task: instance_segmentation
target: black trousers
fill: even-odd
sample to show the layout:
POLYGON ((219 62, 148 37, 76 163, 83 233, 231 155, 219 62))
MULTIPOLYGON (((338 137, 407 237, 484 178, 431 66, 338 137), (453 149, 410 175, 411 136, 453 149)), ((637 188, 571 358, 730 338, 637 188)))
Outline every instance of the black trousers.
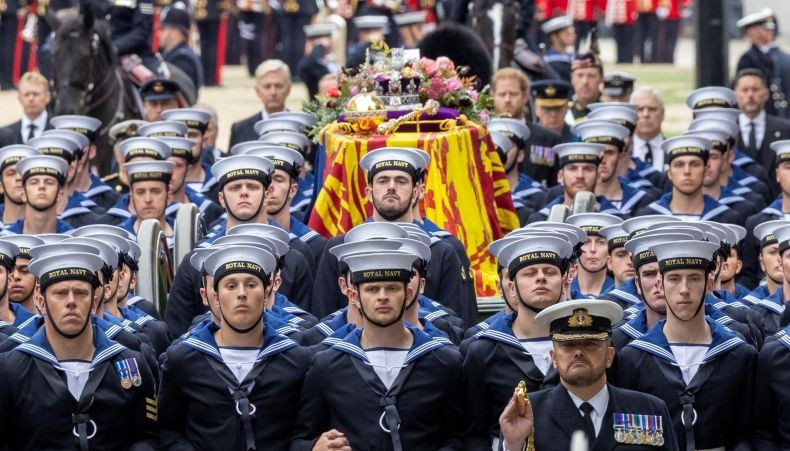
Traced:
POLYGON ((281 59, 287 64, 290 69, 293 76, 298 78, 298 63, 304 55, 305 49, 305 35, 302 26, 309 25, 311 17, 299 14, 289 14, 280 12, 277 16, 280 31, 278 40, 282 46, 280 50, 281 59))
POLYGON ((678 37, 681 21, 679 20, 664 20, 659 23, 658 42, 658 52, 657 61, 660 63, 674 63, 674 53, 678 37))
POLYGON ((18 28, 18 23, 16 13, 6 14, 4 13, 0 15, 0 89, 8 89, 13 87, 13 73, 15 45, 18 28))
POLYGON ((587 37, 591 29, 597 25, 597 21, 578 21, 574 22, 574 26, 576 35, 576 51, 579 52, 579 47, 581 43, 586 42, 587 37))
POLYGON ((266 20, 266 16, 262 13, 243 11, 240 13, 239 28, 241 33, 241 37, 245 44, 248 71, 250 76, 254 76, 255 69, 263 60, 263 49, 262 47, 266 20))
POLYGON ((642 63, 656 63, 658 52, 658 25, 659 21, 656 13, 640 13, 637 18, 635 27, 636 31, 637 53, 642 63))
POLYGON ((243 42, 241 38, 238 25, 239 21, 239 17, 237 13, 230 14, 228 19, 227 34, 225 58, 225 65, 237 65, 241 64, 242 44, 243 42))
POLYGON ((219 19, 214 19, 210 20, 202 20, 197 22, 197 26, 200 34, 200 46, 201 52, 200 57, 203 70, 203 80, 204 86, 213 86, 217 85, 216 75, 217 71, 218 36, 220 23, 219 19))
POLYGON ((632 63, 634 55, 634 26, 630 24, 616 24, 612 27, 617 49, 617 63, 620 64, 632 63))

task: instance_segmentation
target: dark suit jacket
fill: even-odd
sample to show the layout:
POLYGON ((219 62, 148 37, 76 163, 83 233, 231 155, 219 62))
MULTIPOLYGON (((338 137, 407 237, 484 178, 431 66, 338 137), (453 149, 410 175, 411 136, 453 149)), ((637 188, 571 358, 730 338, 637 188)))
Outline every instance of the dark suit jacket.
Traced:
POLYGON ((232 124, 230 136, 230 142, 228 147, 228 151, 234 145, 243 142, 257 140, 258 136, 254 129, 254 124, 262 119, 261 113, 257 112, 252 116, 232 124))
POLYGON ((738 148, 756 161, 767 171, 767 175, 762 177, 764 183, 768 184, 771 190, 772 197, 776 196, 780 193, 780 189, 775 179, 775 164, 774 166, 775 152, 770 148, 770 144, 776 141, 790 139, 790 120, 767 114, 766 117, 766 126, 764 136, 756 155, 752 155, 743 144, 743 134, 748 134, 748 130, 741 130, 738 139, 738 148))
POLYGON ((0 129, 0 147, 9 146, 7 145, 16 144, 14 132, 10 127, 4 127, 0 129))
MULTIPOLYGON (((591 451, 616 450, 678 450, 673 427, 665 403, 657 397, 608 385, 609 401, 598 435, 591 447, 591 451), (619 444, 614 440, 613 413, 621 413, 659 415, 663 417, 664 443, 663 447, 619 444)), ((558 386, 529 394, 529 398, 534 412, 535 449, 542 451, 567 451, 570 447, 571 436, 577 430, 584 430, 582 417, 564 386, 558 386)))
MULTIPOLYGON (((21 119, 3 128, 11 131, 11 141, 7 143, 3 140, 2 136, 0 136, 0 144, 4 145, 15 144, 23 144, 22 127, 22 123, 21 119)), ((47 122, 44 130, 49 130, 53 128, 48 121, 52 117, 50 112, 47 118, 47 122)))

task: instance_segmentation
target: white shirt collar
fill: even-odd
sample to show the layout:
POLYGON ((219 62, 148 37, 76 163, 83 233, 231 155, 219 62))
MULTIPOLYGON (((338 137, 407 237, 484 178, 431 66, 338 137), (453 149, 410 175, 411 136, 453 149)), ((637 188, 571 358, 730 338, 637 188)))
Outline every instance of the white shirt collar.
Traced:
POLYGON ((775 41, 772 42, 766 45, 759 45, 757 46, 759 50, 763 53, 767 53, 772 49, 776 47, 777 47, 777 45, 775 41))
POLYGON ((739 123, 740 129, 748 131, 748 126, 751 122, 755 122, 755 124, 764 124, 766 120, 766 113, 764 109, 753 119, 751 119, 743 113, 739 113, 739 123))
POLYGON ((23 115, 21 121, 22 131, 26 133, 28 127, 32 122, 36 127, 36 131, 43 131, 46 125, 47 119, 47 111, 45 110, 37 117, 31 121, 28 117, 23 115))
MULTIPOLYGON (((608 406, 609 399, 608 386, 605 384, 601 390, 587 402, 593 407, 594 411, 599 417, 603 417, 608 406)), ((568 392, 574 404, 578 409, 584 401, 569 391, 568 392)))

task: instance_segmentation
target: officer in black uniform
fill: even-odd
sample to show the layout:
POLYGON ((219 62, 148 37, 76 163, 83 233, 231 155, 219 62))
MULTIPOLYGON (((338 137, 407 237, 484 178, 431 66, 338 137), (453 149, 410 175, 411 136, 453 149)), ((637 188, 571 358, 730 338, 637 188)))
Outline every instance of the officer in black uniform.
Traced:
POLYGON ((280 0, 281 8, 277 10, 276 14, 279 34, 278 38, 282 45, 281 53, 282 59, 288 66, 292 74, 299 74, 298 68, 300 60, 304 54, 305 46, 305 32, 303 28, 311 23, 312 17, 318 13, 318 5, 316 1, 312 0, 280 0))
POLYGON ((144 83, 140 88, 140 94, 143 101, 143 115, 142 119, 146 121, 158 121, 162 120, 162 112, 167 110, 179 108, 179 96, 183 95, 177 83, 168 79, 155 78, 144 83))
POLYGON ((306 25, 304 28, 304 33, 307 39, 307 44, 306 53, 301 59, 298 64, 297 73, 302 81, 306 84, 309 96, 312 99, 319 91, 319 82, 321 78, 330 73, 337 74, 339 70, 339 66, 333 62, 332 49, 333 45, 332 36, 334 25, 327 23, 325 24, 318 24, 306 25))
POLYGON ((167 9, 161 23, 159 43, 162 56, 167 63, 172 64, 183 71, 192 82, 197 91, 204 83, 204 66, 189 44, 189 38, 191 31, 191 18, 187 11, 178 7, 172 7, 167 9))
POLYGON ((629 102, 630 97, 633 90, 636 77, 626 72, 614 71, 605 73, 604 78, 604 82, 603 97, 606 102, 629 102))
POLYGON ((22 55, 15 55, 15 46, 17 39, 19 21, 18 18, 19 11, 27 11, 27 0, 0 0, 0 42, 4 42, 0 49, 0 90, 8 90, 13 88, 13 72, 15 59, 20 60, 22 55))
POLYGON ((561 142, 571 142, 574 138, 569 124, 564 120, 568 111, 572 88, 570 84, 564 80, 552 79, 547 80, 536 80, 530 84, 531 96, 533 106, 532 110, 537 120, 536 120, 542 127, 560 135, 561 137, 561 142))
POLYGON ((103 263, 99 256, 86 253, 48 256, 31 263, 30 268, 39 279, 37 306, 44 314, 44 326, 25 343, 0 358, 0 398, 7 409, 3 409, 1 427, 7 447, 17 449, 38 449, 71 447, 80 449, 97 448, 116 449, 138 447, 154 447, 157 443, 157 406, 154 377, 143 356, 107 338, 99 328, 91 323, 91 311, 101 299, 97 274, 103 263), (42 392, 47 392, 47 401, 40 403, 42 392), (46 433, 42 433, 41 424, 47 424, 46 433))
POLYGON ((200 60, 202 64, 203 73, 202 78, 204 86, 218 86, 220 81, 220 71, 225 62, 218 59, 219 55, 225 54, 225 49, 220 50, 220 46, 226 45, 228 36, 231 32, 228 27, 228 22, 227 18, 232 0, 198 0, 194 7, 194 17, 200 36, 200 60), (224 29, 220 25, 225 22, 224 29))

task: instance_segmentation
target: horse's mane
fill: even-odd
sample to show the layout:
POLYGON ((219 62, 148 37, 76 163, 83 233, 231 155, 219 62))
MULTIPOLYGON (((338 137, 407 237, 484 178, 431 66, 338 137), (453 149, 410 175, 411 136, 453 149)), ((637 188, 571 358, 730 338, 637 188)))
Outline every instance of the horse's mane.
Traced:
POLYGON ((55 37, 56 41, 62 45, 65 41, 73 37, 82 36, 86 36, 90 37, 92 32, 98 35, 102 53, 106 55, 110 63, 114 64, 117 60, 117 56, 112 45, 111 36, 111 29, 109 23, 104 20, 95 19, 92 12, 87 12, 79 13, 74 10, 70 10, 58 17, 59 24, 56 30, 55 37), (86 30, 86 23, 85 14, 89 14, 93 17, 89 18, 90 30, 86 30))

